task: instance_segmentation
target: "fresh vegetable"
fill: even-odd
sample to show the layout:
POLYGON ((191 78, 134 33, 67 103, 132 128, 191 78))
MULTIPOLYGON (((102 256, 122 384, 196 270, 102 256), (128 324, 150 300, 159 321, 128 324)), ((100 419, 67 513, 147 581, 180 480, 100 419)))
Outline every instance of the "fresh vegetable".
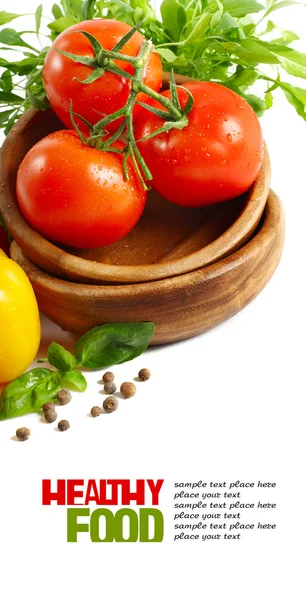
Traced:
MULTIPOLYGON (((139 142, 138 146, 153 176, 152 187, 170 201, 187 206, 201 206, 227 200, 246 192, 257 176, 263 159, 263 137, 258 119, 251 107, 236 93, 216 83, 188 83, 184 87, 190 91, 194 99, 194 105, 188 117, 189 125, 181 130, 174 129, 156 135, 157 131, 164 126, 164 122, 157 114, 153 114, 143 109, 136 122, 136 139, 146 138, 139 142)), ((179 102, 183 107, 188 98, 186 90, 178 88, 177 93, 179 102)), ((164 91, 163 95, 170 98, 170 91, 164 91)), ((153 108, 160 108, 157 102, 153 102, 153 108)))
POLYGON ((142 20, 141 32, 147 39, 151 39, 161 57, 164 69, 202 80, 213 80, 233 89, 248 101, 259 116, 271 107, 275 90, 280 89, 301 117, 306 121, 306 90, 287 81, 287 75, 306 79, 306 55, 294 49, 294 42, 299 39, 295 32, 280 29, 277 25, 278 11, 289 7, 293 11, 297 0, 201 0, 163 0, 160 11, 161 16, 154 11, 152 0, 83 0, 62 0, 52 6, 51 22, 42 18, 41 4, 36 10, 31 43, 25 40, 25 33, 16 31, 12 26, 19 15, 0 10, 0 36, 1 52, 0 65, 3 69, 0 79, 0 126, 7 133, 21 114, 31 105, 43 110, 48 107, 42 80, 43 63, 50 44, 40 48, 37 41, 43 23, 48 23, 50 43, 54 41, 64 30, 87 19, 100 18, 115 19, 133 26, 142 20), (14 58, 5 58, 8 47, 15 50, 14 58))
POLYGON ((35 358, 40 342, 40 322, 39 313, 35 296, 29 280, 23 270, 0 250, 0 383, 10 381, 22 374, 29 366, 35 358))
POLYGON ((142 188, 131 160, 128 164, 129 181, 124 179, 123 168, 123 158, 119 153, 125 146, 120 140, 113 143, 112 152, 104 152, 86 145, 80 140, 75 132, 66 130, 50 134, 32 147, 23 160, 19 168, 17 178, 17 197, 20 208, 25 218, 36 230, 48 239, 71 246, 89 248, 104 246, 118 240, 129 232, 137 222, 141 215, 145 205, 146 193, 142 188))
MULTIPOLYGON (((80 367, 87 367, 97 369, 129 361, 138 356, 146 349, 154 333, 154 324, 150 322, 136 322, 134 323, 111 323, 96 327, 80 338, 75 348, 74 356, 60 345, 55 343, 51 344, 48 354, 48 359, 41 359, 40 363, 48 360, 56 369, 60 366, 61 370, 55 370, 41 367, 35 368, 19 377, 7 385, 0 398, 0 420, 11 418, 37 411, 42 408, 44 404, 54 401, 60 389, 64 385, 75 391, 84 392, 88 386, 83 374, 76 369, 80 367)), ((6 338, 3 345, 1 338, 0 351, 3 347, 7 356, 6 338)))
MULTIPOLYGON (((70 115, 70 106, 72 102, 73 110, 93 125, 106 116, 122 108, 128 100, 131 88, 131 79, 125 78, 134 73, 133 64, 120 60, 112 61, 111 57, 104 59, 100 44, 104 50, 113 50, 115 56, 126 55, 136 62, 138 54, 144 38, 137 30, 125 44, 122 38, 132 29, 128 24, 113 20, 99 19, 83 22, 68 28, 55 41, 49 50, 45 59, 43 70, 43 77, 46 93, 52 107, 62 121, 68 128, 72 127, 70 115)), ((150 52, 144 71, 144 83, 155 91, 159 91, 162 81, 162 68, 160 58, 158 54, 150 52)), ((146 96, 141 92, 136 99, 145 102, 146 96)), ((84 123, 76 118, 78 125, 84 129, 84 123)), ((140 106, 134 105, 134 115, 140 106)), ((111 123, 107 129, 112 130, 111 123)), ((116 121, 116 127, 120 124, 116 121)))

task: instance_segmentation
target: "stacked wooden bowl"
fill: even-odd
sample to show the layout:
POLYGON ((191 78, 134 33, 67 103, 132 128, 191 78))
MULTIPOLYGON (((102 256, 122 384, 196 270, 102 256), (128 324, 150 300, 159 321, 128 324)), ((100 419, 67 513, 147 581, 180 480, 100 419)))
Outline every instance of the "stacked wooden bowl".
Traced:
POLYGON ((226 203, 200 209, 190 209, 169 203, 154 192, 150 191, 144 214, 135 228, 127 237, 110 246, 93 250, 82 250, 55 245, 42 237, 25 221, 19 210, 15 193, 16 173, 21 160, 32 145, 49 133, 63 127, 52 111, 42 112, 31 109, 18 122, 8 136, 2 149, 0 172, 0 210, 14 239, 11 249, 12 258, 18 262, 28 275, 34 288, 41 311, 64 329, 81 334, 95 326, 106 322, 129 321, 154 321, 156 329, 152 344, 171 342, 194 336, 223 321, 238 312, 259 293, 271 277, 280 259, 284 238, 284 218, 280 201, 270 189, 270 165, 267 149, 259 176, 247 194, 226 203))

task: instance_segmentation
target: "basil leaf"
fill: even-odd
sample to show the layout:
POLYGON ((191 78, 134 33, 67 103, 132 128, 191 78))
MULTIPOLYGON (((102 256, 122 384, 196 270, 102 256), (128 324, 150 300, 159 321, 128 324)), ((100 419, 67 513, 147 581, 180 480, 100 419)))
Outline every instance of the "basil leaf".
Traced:
POLYGON ((12 21, 13 20, 23 15, 16 14, 12 13, 9 13, 5 11, 0 11, 0 26, 1 26, 12 21))
POLYGON ((48 359, 49 363, 58 369, 62 371, 68 371, 73 370, 76 364, 76 360, 74 356, 60 345, 54 342, 49 345, 48 351, 48 359))
POLYGON ((113 365, 129 361, 140 355, 147 347, 154 333, 154 324, 150 322, 138 322, 134 323, 111 323, 96 327, 80 338, 75 347, 75 356, 79 365, 96 369, 103 368, 113 365))
POLYGON ((35 13, 35 14, 36 34, 38 35, 40 29, 42 16, 43 5, 42 4, 38 6, 35 13))
POLYGON ((72 390, 73 391, 84 392, 87 388, 87 382, 83 374, 79 371, 75 370, 71 370, 64 373, 61 379, 61 386, 72 390))
POLYGON ((19 377, 5 388, 0 399, 0 420, 11 418, 38 411, 42 406, 46 402, 54 399, 60 388, 60 381, 61 375, 58 371, 54 371, 46 368, 35 368, 19 377))

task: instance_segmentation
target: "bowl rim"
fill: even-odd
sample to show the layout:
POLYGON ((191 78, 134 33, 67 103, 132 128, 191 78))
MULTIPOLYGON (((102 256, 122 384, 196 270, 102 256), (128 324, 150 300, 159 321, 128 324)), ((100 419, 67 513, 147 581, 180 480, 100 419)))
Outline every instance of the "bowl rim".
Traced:
POLYGON ((14 256, 18 255, 22 258, 22 262, 28 266, 26 273, 30 273, 30 279, 37 282, 48 282, 55 293, 76 294, 82 298, 85 292, 91 292, 96 297, 100 296, 105 299, 120 298, 127 296, 133 296, 137 289, 137 297, 145 296, 173 289, 184 289, 196 286, 200 283, 207 282, 219 277, 230 269, 240 266, 265 248, 271 246, 279 233, 280 228, 284 226, 285 220, 282 204, 278 196, 274 191, 270 190, 261 225, 256 233, 246 244, 229 256, 206 267, 202 267, 194 271, 161 280, 138 283, 116 284, 112 285, 80 283, 62 279, 45 272, 32 262, 14 240, 11 246, 14 256))
MULTIPOLYGON (((18 142, 18 134, 31 126, 32 119, 38 116, 44 118, 43 113, 32 108, 22 115, 9 134, 2 147, 0 157, 0 177, 1 181, 0 196, 0 209, 7 226, 13 236, 35 264, 59 277, 63 276, 77 282, 139 283, 158 280, 179 275, 205 267, 233 253, 247 241, 255 230, 259 222, 266 204, 270 186, 271 170, 269 155, 265 143, 263 162, 257 178, 248 191, 245 204, 241 212, 229 228, 209 244, 198 250, 182 257, 154 264, 132 265, 115 265, 89 260, 70 253, 69 251, 61 248, 46 239, 30 226, 19 209, 14 186, 10 180, 15 146, 18 142)), ((186 78, 177 78, 177 82, 185 82, 186 78)))

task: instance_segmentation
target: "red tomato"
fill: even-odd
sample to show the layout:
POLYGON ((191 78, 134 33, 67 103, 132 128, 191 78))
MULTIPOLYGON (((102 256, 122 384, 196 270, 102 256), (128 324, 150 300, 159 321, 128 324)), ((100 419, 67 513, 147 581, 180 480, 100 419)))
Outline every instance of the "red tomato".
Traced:
MULTIPOLYGON (((20 208, 25 218, 40 234, 53 241, 81 248, 93 248, 111 244, 126 235, 134 226, 142 214, 147 194, 142 188, 133 167, 129 161, 129 180, 125 181, 122 167, 123 159, 121 154, 101 151, 87 146, 81 142, 76 133, 70 130, 65 130, 50 134, 31 148, 20 165, 17 176, 17 197, 20 208)), ((113 145, 120 149, 125 145, 119 141, 113 145)))
POLYGON ((9 257, 9 241, 7 233, 3 226, 2 226, 0 222, 0 249, 3 250, 9 257))
MULTIPOLYGON (((131 87, 131 81, 112 73, 108 72, 91 84, 82 84, 78 79, 82 81, 92 73, 92 68, 75 62, 57 52, 56 48, 68 52, 88 57, 94 56, 91 44, 82 33, 73 32, 83 30, 89 32, 97 38, 105 49, 111 50, 131 28, 129 25, 115 20, 101 19, 95 19, 73 25, 59 35, 50 48, 45 59, 43 71, 43 77, 46 93, 52 107, 60 119, 70 129, 71 123, 69 112, 71 99, 73 109, 93 125, 105 116, 123 107, 128 99, 131 87)), ((159 55, 155 53, 151 53, 145 69, 144 83, 154 90, 159 91, 162 81, 162 67, 159 55)), ((137 56, 144 38, 138 31, 132 37, 120 52, 132 56, 137 56)), ((121 61, 116 61, 117 65, 132 75, 134 70, 131 64, 121 61)), ((119 126, 118 119, 114 125, 109 125, 107 130, 112 131, 119 126)), ((139 93, 138 100, 145 101, 147 96, 139 93)), ((78 124, 84 131, 84 125, 77 119, 78 124)), ((140 106, 135 106, 134 115, 139 110, 140 106)))
MULTIPOLYGON (((215 83, 195 82, 184 85, 194 96, 194 106, 189 116, 189 125, 182 130, 173 129, 150 139, 139 142, 139 149, 153 175, 152 187, 167 199, 178 204, 197 207, 228 200, 245 192, 257 177, 263 158, 263 137, 258 119, 251 107, 238 95, 225 87, 215 83)), ((142 108, 136 122, 136 139, 139 140, 155 131, 164 124, 162 119, 142 108)), ((178 94, 182 107, 186 103, 187 93, 179 87, 178 94)), ((170 98, 168 89, 163 95, 170 98)), ((161 107, 154 101, 153 106, 161 107)))

